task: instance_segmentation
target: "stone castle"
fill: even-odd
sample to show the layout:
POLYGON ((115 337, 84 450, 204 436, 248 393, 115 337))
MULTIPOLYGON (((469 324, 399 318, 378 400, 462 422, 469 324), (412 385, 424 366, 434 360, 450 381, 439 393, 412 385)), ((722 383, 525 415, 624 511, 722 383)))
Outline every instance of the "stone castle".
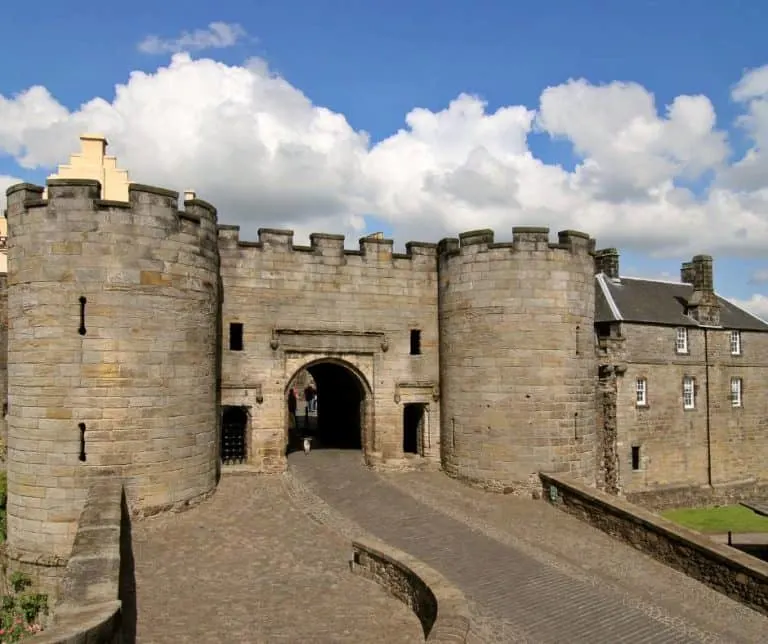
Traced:
POLYGON ((42 187, 22 183, 7 189, 8 267, 0 302, 7 324, 1 386, 7 389, 8 556, 17 563, 67 559, 89 480, 105 473, 123 478, 133 514, 146 515, 194 504, 214 491, 222 466, 268 473, 284 470, 289 439, 288 391, 306 369, 318 385, 318 444, 359 450, 367 465, 379 468, 440 467, 449 475, 491 490, 528 494, 540 487, 538 472, 565 473, 586 484, 660 505, 716 491, 751 490, 765 481, 768 457, 768 325, 715 294, 711 257, 698 256, 683 265, 680 283, 621 278, 615 249, 599 250, 587 234, 563 230, 552 243, 548 228, 516 227, 509 242, 496 242, 492 231, 478 230, 434 243, 409 242, 404 254, 394 252, 392 241, 376 235, 360 239, 359 250, 345 250, 343 236, 313 233, 309 246, 295 246, 291 230, 260 229, 257 242, 240 240, 238 227, 219 224, 215 207, 194 195, 132 183, 106 150, 104 137, 84 136, 82 150, 42 187))

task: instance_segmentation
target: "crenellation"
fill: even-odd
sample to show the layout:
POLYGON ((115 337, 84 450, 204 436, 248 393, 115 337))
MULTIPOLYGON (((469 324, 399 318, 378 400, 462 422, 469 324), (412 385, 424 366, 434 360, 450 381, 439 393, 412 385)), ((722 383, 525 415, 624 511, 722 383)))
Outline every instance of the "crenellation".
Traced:
POLYGON ((195 215, 202 220, 205 219, 215 226, 217 222, 217 210, 213 205, 206 201, 196 197, 192 199, 184 199, 184 210, 188 213, 195 215))
POLYGON ((574 253, 578 252, 595 253, 595 240, 591 238, 588 234, 580 231, 570 230, 558 231, 558 245, 568 248, 574 253))
POLYGON ((47 204, 57 210, 61 208, 70 209, 78 209, 83 208, 84 202, 90 202, 90 208, 95 209, 93 202, 101 198, 101 185, 99 181, 88 179, 66 179, 50 179, 47 183, 47 204))
POLYGON ((458 254, 460 251, 460 247, 461 241, 457 238, 443 238, 438 243, 437 252, 440 257, 448 256, 458 254))
POLYGON ((473 249, 473 252, 478 252, 483 250, 482 246, 486 248, 490 245, 494 243, 494 231, 487 229, 480 229, 482 230, 477 230, 460 233, 459 238, 460 247, 463 249, 466 247, 475 246, 480 246, 480 249, 473 249))
POLYGON ((274 249, 291 251, 294 247, 293 244, 294 234, 294 230, 286 230, 263 228, 258 229, 258 241, 265 250, 272 250, 274 249))
POLYGON ((371 236, 359 239, 359 251, 361 256, 369 260, 384 262, 391 262, 393 259, 394 240, 390 239, 378 238, 371 236))
POLYGON ((513 239, 513 243, 516 249, 525 250, 546 250, 549 246, 549 235, 550 231, 549 227, 516 226, 512 228, 513 239))
POLYGON ((234 225, 218 224, 216 228, 219 242, 220 245, 224 243, 237 245, 240 241, 240 225, 234 225))
POLYGON ((425 242, 410 241, 405 244, 406 252, 405 254, 410 257, 419 256, 423 256, 436 259, 437 255, 438 244, 425 242))
POLYGON ((338 260, 342 265, 344 261, 345 249, 344 245, 345 239, 344 235, 321 233, 312 233, 310 236, 310 245, 314 252, 326 258, 338 260))

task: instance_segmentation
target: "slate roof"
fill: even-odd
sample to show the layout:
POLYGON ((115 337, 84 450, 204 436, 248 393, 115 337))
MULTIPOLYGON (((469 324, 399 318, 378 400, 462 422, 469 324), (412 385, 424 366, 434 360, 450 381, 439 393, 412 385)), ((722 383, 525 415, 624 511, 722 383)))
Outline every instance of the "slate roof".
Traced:
MULTIPOLYGON (((693 288, 690 284, 624 277, 617 281, 612 280, 601 273, 595 278, 596 298, 596 322, 608 322, 621 320, 630 322, 676 326, 698 326, 697 322, 685 314, 686 303, 692 294, 693 288)), ((721 308, 721 326, 726 329, 768 332, 768 323, 758 318, 718 295, 721 308)))

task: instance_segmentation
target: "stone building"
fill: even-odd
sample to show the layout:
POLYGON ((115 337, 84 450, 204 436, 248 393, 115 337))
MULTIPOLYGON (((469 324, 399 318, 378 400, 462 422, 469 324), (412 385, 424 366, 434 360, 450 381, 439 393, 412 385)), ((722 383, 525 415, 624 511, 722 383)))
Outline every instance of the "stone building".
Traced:
POLYGON ((625 493, 629 498, 655 507, 711 498, 713 489, 725 495, 750 495, 768 476, 768 384, 768 324, 715 294, 713 286, 713 259, 702 254, 682 264, 680 282, 628 278, 619 276, 618 251, 609 249, 597 255, 595 326, 599 358, 598 405, 603 438, 603 471, 598 478, 609 491, 625 493))
POLYGON ((350 251, 340 235, 312 234, 309 246, 295 246, 291 230, 260 229, 257 241, 241 240, 238 226, 219 224, 216 209, 189 191, 183 194, 132 183, 106 150, 104 137, 87 135, 81 151, 42 187, 22 183, 8 189, 8 273, 0 285, 1 330, 0 386, 7 387, 8 556, 17 562, 46 562, 54 569, 67 557, 88 479, 102 473, 123 477, 133 513, 148 514, 195 503, 214 491, 222 459, 257 472, 282 472, 291 437, 287 400, 289 390, 311 377, 318 391, 317 444, 359 450, 366 464, 379 468, 433 467, 485 489, 528 494, 538 489, 538 471, 566 473, 585 483, 628 495, 761 481, 768 418, 758 392, 766 371, 768 326, 713 294, 711 258, 697 257, 686 269, 682 285, 619 278, 617 252, 595 250, 595 241, 582 232, 562 231, 553 244, 547 228, 514 227, 510 242, 497 242, 492 231, 478 230, 435 243, 409 242, 403 254, 379 234, 364 238, 350 251), (734 378, 741 384, 738 408, 728 396, 734 378), (685 352, 675 350, 679 329, 685 330, 685 352), (683 402, 692 381, 693 407, 683 402))

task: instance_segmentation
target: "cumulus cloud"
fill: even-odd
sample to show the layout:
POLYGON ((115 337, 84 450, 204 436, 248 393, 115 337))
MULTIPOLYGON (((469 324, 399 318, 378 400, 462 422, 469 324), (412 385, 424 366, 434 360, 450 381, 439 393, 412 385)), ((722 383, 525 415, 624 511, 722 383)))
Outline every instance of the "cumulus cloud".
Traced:
POLYGON ((206 29, 197 29, 191 32, 185 31, 175 38, 162 38, 156 35, 150 35, 144 38, 138 45, 139 51, 149 54, 161 54, 198 51, 210 49, 228 48, 234 45, 247 35, 243 27, 237 23, 211 22, 206 29))
POLYGON ((479 227, 496 228, 500 239, 508 239, 512 225, 549 225, 552 229, 577 228, 595 235, 601 244, 685 258, 700 252, 762 255, 768 240, 768 169, 763 153, 768 137, 768 67, 748 72, 734 88, 732 98, 745 108, 740 124, 754 141, 749 155, 730 165, 727 134, 717 128, 715 109, 705 96, 679 96, 662 107, 640 84, 617 82, 596 86, 581 78, 544 89, 538 106, 510 105, 491 110, 480 97, 461 93, 440 111, 416 107, 404 116, 403 128, 377 143, 364 132, 353 129, 343 115, 313 103, 299 90, 257 58, 236 66, 179 53, 153 73, 133 72, 109 99, 98 97, 71 111, 42 87, 33 87, 14 97, 0 97, 0 151, 12 155, 23 168, 53 168, 77 150, 79 133, 100 130, 109 136, 110 150, 136 181, 181 189, 192 188, 219 208, 221 221, 243 225, 243 237, 252 237, 259 226, 291 226, 299 239, 312 230, 361 234, 369 214, 388 222, 400 244, 408 239, 435 240, 444 235, 479 227), (528 138, 534 131, 570 143, 579 160, 573 169, 546 163, 532 153, 528 138), (694 180, 705 186, 699 191, 688 188, 694 180), (740 169, 750 163, 761 172, 740 169))

